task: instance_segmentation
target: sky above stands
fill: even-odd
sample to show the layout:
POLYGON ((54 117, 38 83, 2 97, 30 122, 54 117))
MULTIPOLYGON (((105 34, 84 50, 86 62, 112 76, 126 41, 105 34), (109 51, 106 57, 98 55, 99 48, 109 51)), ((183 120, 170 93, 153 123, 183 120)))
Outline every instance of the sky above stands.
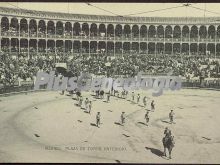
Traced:
POLYGON ((185 7, 187 6, 167 10, 157 11, 162 9, 175 7, 183 5, 187 3, 90 3, 91 5, 86 4, 88 3, 40 3, 22 2, 24 3, 18 2, 0 2, 0 6, 3 7, 18 8, 34 10, 57 12, 65 13, 82 14, 105 15, 109 15, 113 16, 118 15, 126 16, 135 13, 140 13, 131 16, 150 17, 220 17, 220 3, 190 3, 191 7, 185 7), (102 10, 107 10, 113 13, 110 13, 102 10), (211 13, 207 11, 215 12, 216 13, 211 13), (148 12, 153 11, 155 12, 148 12), (142 13, 147 12, 149 13, 142 13), (194 8, 200 8, 199 9, 194 8))

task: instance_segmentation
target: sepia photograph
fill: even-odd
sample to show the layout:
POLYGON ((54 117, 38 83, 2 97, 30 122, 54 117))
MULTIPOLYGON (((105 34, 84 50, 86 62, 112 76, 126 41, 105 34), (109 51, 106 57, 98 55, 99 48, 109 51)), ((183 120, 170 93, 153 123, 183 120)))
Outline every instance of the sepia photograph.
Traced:
POLYGON ((205 164, 220 164, 220 159, 220 7, 220 3, 139 3, 57 2, 0 2, 0 163, 143 163, 172 164, 176 163, 205 164))

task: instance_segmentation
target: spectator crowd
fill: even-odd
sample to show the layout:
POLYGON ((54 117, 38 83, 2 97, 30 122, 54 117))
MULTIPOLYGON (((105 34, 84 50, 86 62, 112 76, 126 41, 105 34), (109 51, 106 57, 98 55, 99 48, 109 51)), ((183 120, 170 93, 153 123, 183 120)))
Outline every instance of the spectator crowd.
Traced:
POLYGON ((12 85, 18 80, 28 81, 29 80, 34 80, 34 77, 38 71, 48 72, 52 70, 56 70, 56 63, 63 62, 67 63, 67 69, 72 75, 70 76, 79 76, 81 72, 87 72, 91 73, 95 75, 104 75, 109 77, 122 76, 132 77, 136 76, 139 72, 143 72, 147 74, 165 74, 172 71, 172 75, 181 76, 187 79, 191 79, 195 77, 214 78, 220 78, 220 67, 218 59, 211 59, 203 57, 189 56, 186 55, 182 56, 181 55, 175 56, 162 55, 156 56, 148 55, 150 56, 137 54, 133 55, 125 54, 121 56, 114 57, 110 56, 97 55, 85 56, 79 54, 74 56, 65 56, 57 57, 49 55, 44 55, 33 57, 31 59, 21 56, 15 58, 7 54, 0 52, 0 84, 7 85, 12 85))

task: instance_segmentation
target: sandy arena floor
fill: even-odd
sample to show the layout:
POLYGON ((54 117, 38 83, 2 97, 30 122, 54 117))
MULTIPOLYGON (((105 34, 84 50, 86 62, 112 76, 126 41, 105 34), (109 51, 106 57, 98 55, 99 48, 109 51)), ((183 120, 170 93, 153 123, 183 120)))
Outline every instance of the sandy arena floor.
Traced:
MULTIPOLYGON (((150 112, 150 122, 148 127, 145 124, 144 116, 146 111, 142 107, 127 100, 111 97, 110 103, 107 103, 102 100, 93 98, 89 92, 82 94, 94 102, 91 114, 86 113, 74 104, 78 103, 69 96, 62 95, 58 92, 40 92, 24 94, 6 97, 0 97, 0 162, 106 162, 117 163, 117 162, 128 163, 220 163, 220 133, 219 129, 220 121, 220 91, 183 89, 177 92, 165 91, 163 96, 152 98, 150 92, 140 92, 141 96, 146 95, 155 100, 156 108, 155 112, 150 112), (168 160, 161 156, 163 149, 162 142, 163 132, 166 125, 170 128, 175 138, 176 143, 172 153, 172 159, 168 160), (101 124, 100 128, 94 127, 96 112, 101 111, 101 124), (174 108, 176 124, 169 124, 168 113, 174 108), (126 112, 126 122, 124 126, 118 124, 122 110, 126 112)), ((131 99, 130 95, 127 99, 131 99)))

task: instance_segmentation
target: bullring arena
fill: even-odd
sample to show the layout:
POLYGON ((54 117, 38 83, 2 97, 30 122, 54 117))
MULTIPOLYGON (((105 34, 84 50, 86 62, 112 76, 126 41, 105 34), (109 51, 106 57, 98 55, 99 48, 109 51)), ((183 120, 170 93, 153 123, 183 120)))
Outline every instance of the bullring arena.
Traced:
MULTIPOLYGON (((38 92, 22 94, 5 97, 1 97, 0 112, 0 130, 1 134, 0 139, 1 146, 0 155, 0 161, 6 162, 96 162, 149 163, 179 163, 183 162, 188 163, 218 163, 220 149, 219 145, 220 139, 220 135, 218 128, 220 123, 219 110, 219 103, 220 95, 219 91, 183 89, 179 91, 165 91, 164 95, 154 98, 156 105, 155 112, 150 112, 150 119, 149 126, 145 125, 144 115, 146 110, 142 107, 129 101, 131 98, 130 94, 126 99, 111 97, 110 103, 106 103, 105 100, 95 99, 90 92, 83 93, 83 96, 93 100, 93 108, 90 115, 74 104, 78 103, 68 95, 62 95, 57 92, 38 92), (163 149, 162 144, 163 131, 166 126, 170 127, 175 137, 176 141, 171 161, 166 159, 162 156, 163 149), (97 111, 101 111, 101 124, 100 129, 93 125, 95 122, 95 115, 97 111), (169 124, 168 113, 171 109, 175 109, 175 124, 169 124), (126 122, 124 126, 116 124, 120 119, 120 114, 124 110, 126 114, 126 122), (79 147, 85 147, 86 149, 81 151, 79 147)), ((151 96, 151 92, 141 92, 140 90, 141 95, 151 96)))
MULTIPOLYGON (((46 10, 40 11, 30 3, 30 9, 25 8, 26 4, 12 4, 7 2, 0 4, 0 144, 0 162, 39 162, 55 163, 59 162, 78 163, 194 163, 204 164, 220 162, 220 133, 219 129, 220 121, 219 103, 220 97, 220 29, 219 16, 207 16, 207 13, 217 14, 213 11, 209 11, 208 5, 203 9, 200 4, 163 4, 165 8, 153 10, 153 4, 141 4, 148 12, 142 15, 137 11, 138 5, 131 6, 134 13, 126 15, 117 15, 110 11, 112 4, 104 8, 101 4, 83 3, 79 4, 68 4, 68 10, 64 9, 60 12, 63 5, 57 4, 40 5, 46 10), (46 85, 42 85, 40 90, 35 88, 37 76, 39 72, 49 73, 54 72, 59 84, 66 78, 75 77, 78 82, 82 74, 89 73, 94 78, 122 78, 157 77, 152 79, 153 84, 164 86, 154 80, 159 76, 175 76, 183 82, 180 90, 165 90, 161 96, 152 97, 152 89, 129 91, 123 99, 121 93, 111 93, 106 90, 102 96, 100 91, 79 91, 78 86, 76 91, 59 91, 46 90, 46 85), (188 16, 167 16, 163 14, 156 16, 148 16, 148 14, 156 12, 167 12, 174 9, 182 13, 188 12, 188 16), (69 9, 71 5, 75 11, 80 10, 86 6, 89 12, 81 14, 71 13, 69 9), (164 143, 172 147, 172 155, 164 155, 164 143), (101 14, 94 14, 93 10, 101 10, 101 14), (195 11, 203 13, 194 17, 195 11), (138 104, 138 94, 140 94, 140 99, 138 104), (87 97, 90 102, 85 103, 87 97), (52 11, 45 9, 51 7, 52 11), (146 95, 146 106, 144 101, 146 95)), ((116 4, 122 7, 126 10, 126 4, 116 4)), ((172 81, 167 80, 169 87, 172 81)))

